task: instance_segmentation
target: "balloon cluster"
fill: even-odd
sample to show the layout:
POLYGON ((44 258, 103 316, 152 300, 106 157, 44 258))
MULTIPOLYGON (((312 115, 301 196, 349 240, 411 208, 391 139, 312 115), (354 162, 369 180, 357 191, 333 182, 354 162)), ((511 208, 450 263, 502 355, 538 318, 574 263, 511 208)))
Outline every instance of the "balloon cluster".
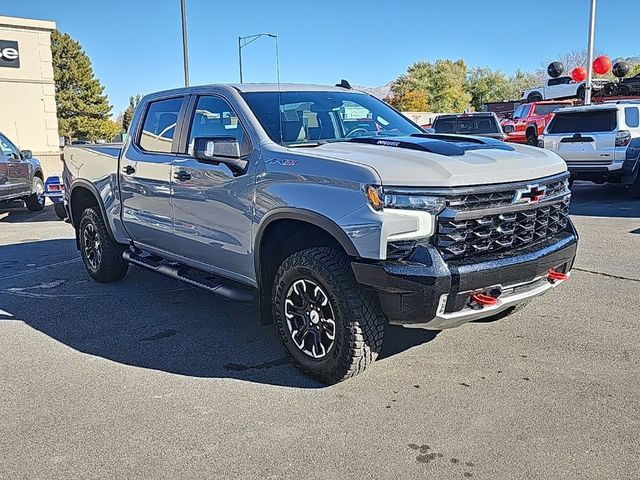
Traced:
MULTIPOLYGON (((628 64, 624 61, 618 61, 613 66, 611 61, 605 54, 594 59, 593 64, 593 71, 599 75, 604 75, 612 71, 613 75, 618 78, 622 78, 627 75, 630 69, 628 64)), ((547 71, 551 78, 556 78, 562 75, 564 71, 564 65, 560 62, 556 61, 549 64, 547 71)), ((570 75, 573 80, 579 83, 587 79, 587 68, 580 66, 573 69, 570 75)))

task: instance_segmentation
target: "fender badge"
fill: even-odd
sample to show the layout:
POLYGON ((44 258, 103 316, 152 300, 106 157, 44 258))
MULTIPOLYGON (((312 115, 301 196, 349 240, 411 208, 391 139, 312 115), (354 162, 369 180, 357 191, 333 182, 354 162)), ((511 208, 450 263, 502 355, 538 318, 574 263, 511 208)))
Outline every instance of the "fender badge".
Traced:
POLYGON ((298 163, 298 159, 269 159, 264 163, 269 164, 278 164, 282 166, 294 166, 298 163))

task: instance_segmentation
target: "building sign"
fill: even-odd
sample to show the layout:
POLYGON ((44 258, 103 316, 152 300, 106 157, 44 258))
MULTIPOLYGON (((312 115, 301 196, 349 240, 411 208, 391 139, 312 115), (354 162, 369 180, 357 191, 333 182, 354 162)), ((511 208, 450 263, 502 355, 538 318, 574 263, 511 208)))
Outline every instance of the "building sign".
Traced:
POLYGON ((20 66, 19 52, 18 47, 18 43, 14 41, 0 40, 0 67, 19 68, 20 66))

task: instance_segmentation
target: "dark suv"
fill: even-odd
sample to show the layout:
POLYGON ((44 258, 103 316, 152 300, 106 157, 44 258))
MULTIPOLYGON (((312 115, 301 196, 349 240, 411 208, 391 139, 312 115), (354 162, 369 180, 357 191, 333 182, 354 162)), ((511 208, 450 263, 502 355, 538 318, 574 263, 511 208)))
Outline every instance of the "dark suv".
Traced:
POLYGON ((474 112, 472 113, 439 115, 435 120, 431 128, 435 133, 442 134, 461 134, 488 137, 500 140, 505 140, 506 136, 501 128, 498 117, 492 112, 474 112))
POLYGON ((30 211, 38 211, 43 209, 45 204, 44 187, 44 177, 39 161, 32 157, 31 151, 27 150, 20 151, 7 137, 0 133, 0 204, 7 201, 22 200, 30 211))

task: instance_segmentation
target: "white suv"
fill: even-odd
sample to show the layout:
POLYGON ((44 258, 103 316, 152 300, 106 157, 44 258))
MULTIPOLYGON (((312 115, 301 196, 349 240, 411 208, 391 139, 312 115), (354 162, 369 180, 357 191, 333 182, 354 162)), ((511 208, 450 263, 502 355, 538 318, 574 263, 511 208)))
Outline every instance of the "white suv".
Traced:
POLYGON ((560 155, 565 161, 571 174, 571 179, 588 180, 597 183, 621 183, 628 186, 632 196, 640 199, 640 101, 618 101, 598 105, 567 107, 558 112, 546 128, 544 136, 539 139, 539 145, 560 155))

